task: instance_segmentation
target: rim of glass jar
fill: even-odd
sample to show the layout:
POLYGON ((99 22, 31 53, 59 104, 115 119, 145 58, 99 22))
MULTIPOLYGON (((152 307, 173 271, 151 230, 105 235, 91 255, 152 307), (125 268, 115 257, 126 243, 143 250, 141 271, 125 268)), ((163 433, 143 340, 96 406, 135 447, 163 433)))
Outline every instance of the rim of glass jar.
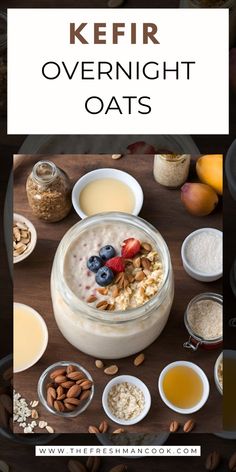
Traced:
POLYGON ((71 418, 76 417, 83 413, 87 409, 91 403, 94 396, 94 390, 95 392, 94 383, 92 384, 90 397, 87 400, 82 407, 78 406, 79 407, 72 411, 60 412, 55 410, 48 405, 44 392, 44 385, 46 381, 48 376, 50 375, 51 371, 55 370, 60 367, 65 367, 69 365, 74 365, 88 377, 86 378, 92 382, 94 381, 90 373, 80 364, 76 362, 70 361, 59 361, 55 363, 48 366, 42 373, 38 381, 38 385, 37 390, 39 399, 41 403, 48 411, 56 416, 67 418, 71 418))
POLYGON ((57 264, 56 267, 56 271, 59 276, 60 293, 66 301, 75 311, 79 309, 92 320, 102 321, 111 324, 119 324, 127 323, 142 317, 145 313, 149 314, 152 309, 156 308, 158 302, 158 309, 165 298, 168 286, 171 266, 171 261, 168 247, 164 239, 158 230, 152 225, 145 220, 137 216, 119 212, 104 212, 104 213, 91 216, 80 221, 70 228, 64 236, 59 245, 57 250, 56 257, 57 264), (67 284, 64 278, 63 270, 64 260, 62 253, 65 255, 68 248, 68 244, 65 244, 65 240, 75 232, 79 225, 85 229, 99 222, 101 217, 103 221, 110 221, 119 218, 119 221, 125 222, 131 224, 130 220, 136 221, 138 224, 138 228, 147 232, 143 227, 146 226, 152 235, 148 233, 149 239, 154 239, 155 236, 159 238, 158 248, 162 243, 161 253, 165 271, 160 291, 144 304, 126 311, 120 310, 105 313, 81 300, 76 296, 67 284), (126 315, 126 319, 124 319, 124 312, 126 315), (117 319, 120 315, 121 319, 117 319))
POLYGON ((161 155, 157 155, 157 156, 166 161, 173 162, 183 161, 186 160, 189 155, 185 154, 159 154, 161 155))
POLYGON ((6 27, 5 34, 3 31, 3 34, 0 34, 0 50, 2 50, 6 49, 7 45, 7 15, 5 10, 0 9, 0 17, 3 21, 5 23, 6 27))
POLYGON ((200 294, 199 294, 192 299, 190 301, 188 305, 187 306, 184 316, 184 320, 185 326, 189 334, 196 340, 200 343, 203 344, 214 344, 218 342, 220 343, 221 342, 223 338, 223 333, 220 337, 212 339, 206 339, 196 334, 190 326, 188 320, 188 312, 191 306, 195 303, 203 299, 208 300, 210 299, 216 301, 222 305, 223 305, 223 295, 212 292, 205 292, 200 294))
POLYGON ((54 162, 46 160, 40 160, 34 165, 32 171, 33 177, 38 183, 47 185, 55 179, 57 172, 57 167, 54 162), (48 178, 41 178, 37 173, 38 167, 42 165, 46 165, 51 168, 52 172, 51 176, 48 178))

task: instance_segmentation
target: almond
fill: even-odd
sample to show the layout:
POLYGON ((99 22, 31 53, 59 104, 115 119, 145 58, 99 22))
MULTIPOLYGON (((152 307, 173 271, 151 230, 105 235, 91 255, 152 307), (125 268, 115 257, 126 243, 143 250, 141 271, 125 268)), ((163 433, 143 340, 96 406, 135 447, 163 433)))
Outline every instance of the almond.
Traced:
POLYGON ((90 427, 89 425, 88 432, 92 434, 96 434, 99 433, 99 429, 95 426, 91 425, 90 427))
POLYGON ((66 371, 67 375, 70 374, 70 373, 78 370, 77 367, 71 364, 69 366, 68 364, 66 371))
POLYGON ((76 409, 76 405, 74 405, 66 401, 65 402, 66 398, 64 401, 64 405, 66 409, 70 411, 74 411, 76 409))
POLYGON ((104 369, 104 373, 108 375, 115 375, 118 371, 119 370, 117 365, 112 365, 104 369))
POLYGON ((91 391, 89 390, 85 390, 80 394, 79 399, 80 401, 84 401, 88 399, 90 397, 91 393, 91 391))
POLYGON ((100 369, 104 367, 104 365, 102 361, 100 360, 96 360, 95 363, 96 367, 100 369))
POLYGON ((89 380, 86 380, 80 384, 80 388, 81 386, 82 390, 86 390, 91 389, 91 388, 93 384, 93 382, 89 380))
POLYGON ((5 461, 1 460, 0 461, 0 471, 3 472, 9 472, 10 470, 9 466, 5 461))
POLYGON ((126 431, 122 428, 119 428, 115 430, 114 429, 113 434, 121 434, 125 432, 126 431))
POLYGON ((61 375, 64 375, 66 373, 66 369, 63 367, 61 368, 59 368, 53 371, 50 375, 50 379, 55 380, 55 378, 61 375))
POLYGON ((101 458, 97 456, 93 456, 95 457, 90 457, 87 459, 86 466, 89 472, 98 472, 100 468, 101 464, 101 458))
POLYGON ((55 389, 54 389, 50 387, 47 391, 47 402, 50 407, 53 407, 54 401, 56 398, 56 393, 55 389))
POLYGON ((87 303, 92 303, 96 301, 97 299, 97 297, 93 295, 91 295, 87 298, 86 302, 87 300, 87 303))
POLYGON ((129 282, 130 283, 134 282, 135 278, 135 276, 131 274, 127 274, 127 278, 129 282))
POLYGON ((64 393, 64 388, 60 385, 56 390, 57 396, 57 400, 59 396, 60 398, 64 393))
POLYGON ((151 267, 151 263, 147 258, 143 257, 141 260, 141 264, 143 268, 144 269, 149 271, 151 267))
POLYGON ((102 433, 106 433, 108 431, 109 427, 109 426, 106 420, 103 420, 100 424, 98 430, 99 428, 99 432, 102 433))
POLYGON ((113 160, 116 160, 121 158, 122 156, 122 154, 112 154, 112 156, 111 156, 113 160))
POLYGON ((145 277, 145 275, 143 271, 140 271, 136 273, 135 278, 136 281, 142 281, 145 277))
POLYGON ((178 431, 180 425, 179 424, 177 421, 173 421, 170 423, 169 430, 170 432, 174 433, 178 431))
POLYGON ((141 365, 144 362, 145 358, 144 353, 140 353, 134 360, 134 364, 136 367, 141 365))
POLYGON ((100 301, 98 304, 97 302, 96 308, 100 310, 106 310, 108 306, 108 302, 105 300, 100 301))
POLYGON ((141 266, 141 258, 139 257, 135 257, 137 258, 134 258, 132 262, 133 262, 133 266, 136 268, 140 268, 141 266))
POLYGON ((34 409, 31 411, 31 415, 32 419, 38 419, 39 416, 37 411, 38 410, 34 409))
POLYGON ((233 453, 229 460, 228 466, 230 471, 235 472, 236 470, 236 452, 234 453, 233 453))
POLYGON ((189 420, 184 424, 183 429, 183 430, 186 434, 187 433, 191 432, 194 428, 195 426, 195 422, 193 420, 189 420))
POLYGON ((56 384, 60 384, 67 381, 67 377, 63 375, 57 375, 59 376, 55 377, 55 379, 54 379, 56 384))
POLYGON ((85 377, 77 381, 76 382, 77 385, 81 385, 81 383, 82 383, 86 380, 88 379, 85 377))
POLYGON ((98 293, 102 294, 103 295, 107 295, 108 293, 108 288, 106 287, 101 287, 96 289, 98 293))
POLYGON ((75 371, 70 373, 66 376, 71 380, 72 380, 76 381, 81 379, 85 377, 85 374, 83 372, 77 371, 75 371))
POLYGON ((81 462, 71 459, 68 463, 68 468, 69 472, 87 472, 86 468, 81 462))
MULTIPOLYGON (((205 465, 206 470, 211 471, 215 471, 218 467, 220 463, 221 458, 219 453, 217 451, 213 451, 208 455, 206 460, 205 465)), ((231 469, 229 470, 234 470, 232 469, 231 469)))
POLYGON ((108 304, 107 310, 110 311, 114 311, 115 307, 115 305, 113 304, 108 304))
POLYGON ((55 410, 59 412, 61 412, 65 411, 65 407, 63 403, 61 401, 57 400, 55 400, 54 402, 54 406, 53 404, 55 410))
POLYGON ((141 245, 142 249, 143 249, 148 252, 152 251, 152 247, 149 243, 143 242, 141 245))
POLYGON ((59 396, 58 395, 57 400, 61 401, 65 399, 66 398, 66 394, 63 394, 59 396))
POLYGON ((72 387, 74 384, 75 386, 75 382, 71 380, 68 380, 68 381, 61 383, 61 384, 60 386, 66 389, 68 389, 72 387))
POLYGON ((109 472, 126 472, 128 470, 126 465, 121 464, 119 465, 118 465, 114 467, 112 469, 111 468, 109 472))
POLYGON ((69 404, 76 406, 80 405, 81 401, 77 398, 66 398, 64 403, 69 404))
POLYGON ((78 397, 81 392, 81 386, 74 384, 76 385, 74 385, 68 390, 66 394, 67 398, 74 398, 78 397))
POLYGON ((53 434, 54 433, 54 429, 50 426, 48 425, 47 424, 46 429, 48 432, 48 433, 53 434))
POLYGON ((111 294, 113 298, 116 298, 119 294, 119 290, 117 285, 114 285, 112 288, 111 294))

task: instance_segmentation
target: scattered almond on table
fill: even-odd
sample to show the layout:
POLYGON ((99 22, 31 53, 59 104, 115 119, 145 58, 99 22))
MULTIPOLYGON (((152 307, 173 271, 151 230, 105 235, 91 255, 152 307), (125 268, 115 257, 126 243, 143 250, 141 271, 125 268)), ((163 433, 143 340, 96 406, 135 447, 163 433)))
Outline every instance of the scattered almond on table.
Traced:
POLYGON ((117 365, 112 365, 104 369, 104 373, 107 375, 115 375, 118 371, 119 369, 117 365))
POLYGON ((206 459, 205 466, 206 470, 211 471, 215 471, 218 467, 220 463, 221 459, 221 458, 220 454, 216 451, 210 452, 206 459))
POLYGON ((170 432, 174 433, 178 431, 180 425, 179 424, 177 421, 173 421, 170 423, 169 430, 170 432))
POLYGON ((145 360, 145 356, 144 353, 140 353, 134 360, 134 365, 137 367, 141 365, 144 361, 145 360))
POLYGON ((187 433, 191 432, 194 428, 195 426, 195 422, 193 420, 189 420, 184 424, 183 429, 183 430, 186 434, 187 433))

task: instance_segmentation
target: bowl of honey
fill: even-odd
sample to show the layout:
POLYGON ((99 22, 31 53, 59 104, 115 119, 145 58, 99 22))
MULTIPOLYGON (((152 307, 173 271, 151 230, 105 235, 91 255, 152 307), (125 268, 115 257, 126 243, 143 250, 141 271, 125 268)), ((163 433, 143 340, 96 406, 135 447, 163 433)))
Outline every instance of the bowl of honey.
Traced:
POLYGON ((160 395, 163 401, 169 408, 178 413, 183 414, 191 414, 201 409, 207 401, 209 396, 209 390, 210 390, 208 378, 202 369, 197 365, 191 362, 183 361, 176 361, 166 366, 162 371, 159 377, 158 386, 160 395))

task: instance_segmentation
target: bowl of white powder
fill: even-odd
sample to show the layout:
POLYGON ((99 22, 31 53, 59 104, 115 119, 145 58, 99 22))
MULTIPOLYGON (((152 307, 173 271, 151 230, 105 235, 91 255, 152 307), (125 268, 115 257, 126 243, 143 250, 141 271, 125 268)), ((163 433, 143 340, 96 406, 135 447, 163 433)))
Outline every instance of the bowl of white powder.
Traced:
POLYGON ((211 282, 221 278, 223 274, 223 235, 222 231, 212 228, 201 228, 189 234, 182 244, 181 253, 182 260, 185 271, 192 277, 197 280, 204 282, 211 282))

